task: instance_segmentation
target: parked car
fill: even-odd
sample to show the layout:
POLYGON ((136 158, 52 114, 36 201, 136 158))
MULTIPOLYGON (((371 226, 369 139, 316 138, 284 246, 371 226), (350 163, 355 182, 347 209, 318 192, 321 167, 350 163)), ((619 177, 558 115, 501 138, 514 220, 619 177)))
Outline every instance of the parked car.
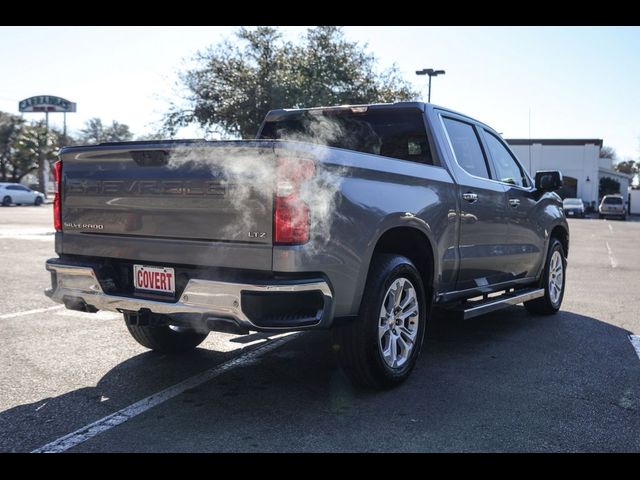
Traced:
POLYGON ((520 302, 533 314, 550 315, 561 309, 570 232, 556 191, 563 185, 560 171, 538 171, 532 179, 496 130, 467 116, 428 103, 403 103, 270 111, 255 140, 126 142, 63 148, 54 169, 58 191, 53 207, 57 257, 46 261, 53 280, 46 294, 67 308, 87 312, 107 310, 120 312, 133 339, 149 349, 166 353, 195 349, 212 330, 237 333, 333 329, 335 353, 348 376, 357 384, 380 389, 397 385, 408 377, 416 363, 433 307, 446 310, 448 316, 468 319, 520 302))
POLYGON ((45 197, 43 193, 30 189, 30 188, 18 183, 0 183, 0 197, 2 206, 9 206, 12 204, 20 205, 25 204, 40 206, 44 201, 45 197))
POLYGON ((625 205, 624 198, 618 194, 613 195, 606 195, 603 197, 599 206, 599 218, 612 217, 617 217, 622 220, 626 220, 627 211, 625 205))
POLYGON ((563 200, 563 209, 566 216, 573 217, 577 217, 584 218, 585 214, 585 206, 583 200, 579 198, 567 198, 563 200))

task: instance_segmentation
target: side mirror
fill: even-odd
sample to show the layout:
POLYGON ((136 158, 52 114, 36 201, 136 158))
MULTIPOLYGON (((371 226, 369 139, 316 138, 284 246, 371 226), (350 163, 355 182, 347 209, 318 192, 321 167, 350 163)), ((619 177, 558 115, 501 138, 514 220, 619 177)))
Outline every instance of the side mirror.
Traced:
POLYGON ((555 191, 563 186, 563 179, 561 171, 544 170, 546 171, 537 171, 535 175, 535 186, 537 190, 544 191, 555 191))

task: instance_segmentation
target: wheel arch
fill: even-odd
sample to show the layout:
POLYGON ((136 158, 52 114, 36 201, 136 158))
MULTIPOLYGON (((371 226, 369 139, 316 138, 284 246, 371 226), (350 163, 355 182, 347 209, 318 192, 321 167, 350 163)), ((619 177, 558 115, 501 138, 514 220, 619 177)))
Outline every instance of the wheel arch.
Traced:
POLYGON ((437 259, 433 245, 427 233, 422 229, 412 226, 401 226, 395 225, 385 230, 378 236, 369 256, 369 260, 366 266, 366 274, 361 285, 361 295, 364 290, 364 286, 369 276, 373 258, 379 253, 391 253, 405 256, 415 265, 419 272, 425 288, 425 294, 428 301, 432 302, 437 269, 437 259))
POLYGON ((556 238, 560 241, 562 245, 564 250, 565 258, 568 258, 569 250, 569 231, 564 225, 558 224, 551 230, 549 237, 549 243, 552 238, 556 238))

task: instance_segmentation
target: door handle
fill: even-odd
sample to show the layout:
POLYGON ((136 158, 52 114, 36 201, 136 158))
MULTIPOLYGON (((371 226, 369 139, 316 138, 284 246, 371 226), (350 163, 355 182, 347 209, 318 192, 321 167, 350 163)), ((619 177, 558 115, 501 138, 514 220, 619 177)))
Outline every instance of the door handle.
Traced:
POLYGON ((478 196, 476 193, 468 192, 467 193, 463 193, 462 198, 468 202, 471 203, 477 202, 478 196))
POLYGON ((509 204, 510 206, 515 208, 519 206, 520 202, 520 200, 518 199, 509 199, 509 204))

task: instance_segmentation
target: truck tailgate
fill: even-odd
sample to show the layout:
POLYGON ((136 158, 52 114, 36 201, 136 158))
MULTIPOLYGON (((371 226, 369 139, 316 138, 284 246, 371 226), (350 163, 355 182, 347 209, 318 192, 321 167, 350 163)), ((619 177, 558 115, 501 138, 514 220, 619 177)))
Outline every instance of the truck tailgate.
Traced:
POLYGON ((215 262, 219 264, 233 252, 235 246, 246 255, 251 251, 251 258, 244 258, 248 268, 261 268, 272 263, 273 175, 275 157, 270 142, 233 142, 209 142, 197 145, 139 144, 71 148, 63 152, 62 205, 63 252, 88 255, 95 249, 94 255, 180 263, 196 260, 203 264, 212 264, 202 261, 211 244, 221 245, 218 253, 227 252, 215 262), (165 252, 165 260, 157 258, 160 251, 165 252))

